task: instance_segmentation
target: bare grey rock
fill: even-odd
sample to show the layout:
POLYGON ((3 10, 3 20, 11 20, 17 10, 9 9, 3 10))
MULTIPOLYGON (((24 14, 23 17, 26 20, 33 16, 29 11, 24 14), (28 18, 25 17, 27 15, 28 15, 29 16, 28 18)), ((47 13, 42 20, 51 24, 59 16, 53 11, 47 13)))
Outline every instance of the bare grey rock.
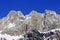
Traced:
POLYGON ((46 10, 44 14, 40 13, 36 11, 34 11, 30 12, 30 14, 25 16, 20 12, 22 11, 17 11, 11 10, 13 11, 10 11, 8 15, 5 17, 1 19, 0 20, 0 31, 2 31, 1 34, 6 34, 4 33, 11 35, 16 35, 14 36, 24 34, 28 33, 31 29, 36 29, 42 32, 46 32, 52 30, 53 29, 55 29, 58 28, 56 29, 60 28, 60 15, 56 14, 56 12, 50 10, 46 10))

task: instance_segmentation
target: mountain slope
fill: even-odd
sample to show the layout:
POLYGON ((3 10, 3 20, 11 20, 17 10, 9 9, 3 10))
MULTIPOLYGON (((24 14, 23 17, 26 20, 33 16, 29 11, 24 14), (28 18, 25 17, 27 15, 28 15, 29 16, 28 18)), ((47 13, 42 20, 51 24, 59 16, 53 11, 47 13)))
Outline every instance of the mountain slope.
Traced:
POLYGON ((46 32, 50 30, 54 29, 58 28, 56 29, 60 28, 60 15, 56 14, 56 12, 49 10, 45 10, 45 13, 44 14, 40 13, 37 12, 33 10, 34 11, 30 12, 30 14, 25 16, 20 12, 22 11, 17 11, 11 10, 13 11, 10 11, 8 15, 0 20, 0 28, 1 34, 5 34, 5 33, 9 35, 15 36, 28 33, 31 29, 36 29, 42 32, 46 32))

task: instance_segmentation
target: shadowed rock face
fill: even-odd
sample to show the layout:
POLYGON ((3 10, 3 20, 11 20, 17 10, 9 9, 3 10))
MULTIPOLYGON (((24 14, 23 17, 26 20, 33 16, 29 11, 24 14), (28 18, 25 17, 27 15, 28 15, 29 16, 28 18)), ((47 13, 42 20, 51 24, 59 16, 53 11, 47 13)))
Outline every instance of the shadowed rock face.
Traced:
MULTIPOLYGON (((44 14, 40 13, 39 13, 35 11, 30 12, 30 14, 25 16, 19 11, 15 11, 14 10, 10 11, 8 15, 5 17, 1 19, 0 20, 0 31, 2 31, 1 34, 6 34, 4 33, 14 36, 28 33, 28 31, 29 33, 31 29, 36 29, 40 31, 41 32, 45 32, 49 31, 53 29, 54 29, 58 28, 56 29, 60 28, 60 15, 56 14, 56 12, 48 10, 46 10, 44 14)), ((46 33, 46 35, 47 35, 47 34, 46 33)))
POLYGON ((39 31, 35 29, 31 29, 30 31, 32 31, 27 33, 23 36, 26 38, 28 38, 28 40, 60 40, 60 32, 59 34, 60 30, 55 30, 55 33, 54 31, 44 32, 39 32, 39 31))

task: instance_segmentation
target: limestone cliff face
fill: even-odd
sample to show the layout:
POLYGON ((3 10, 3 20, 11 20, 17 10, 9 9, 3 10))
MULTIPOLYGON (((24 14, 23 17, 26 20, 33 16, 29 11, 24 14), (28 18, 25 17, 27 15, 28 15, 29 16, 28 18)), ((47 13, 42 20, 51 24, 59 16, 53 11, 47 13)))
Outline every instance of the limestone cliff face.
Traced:
POLYGON ((42 32, 48 31, 53 29, 60 28, 60 15, 56 14, 56 12, 50 10, 46 10, 44 14, 40 13, 39 13, 35 11, 30 12, 30 14, 25 16, 19 11, 15 11, 14 10, 10 11, 8 15, 5 17, 1 19, 0 20, 0 31, 3 31, 0 33, 4 34, 7 33, 5 34, 14 35, 19 35, 24 34, 28 32, 30 31, 28 30, 35 29, 36 29, 42 32))
POLYGON ((44 25, 47 30, 55 29, 56 28, 60 28, 59 25, 58 25, 60 20, 58 19, 60 19, 58 14, 56 14, 56 12, 48 10, 45 11, 44 20, 44 25))
POLYGON ((35 11, 33 11, 30 13, 31 19, 31 23, 33 26, 34 27, 39 30, 42 31, 43 31, 43 25, 44 27, 43 23, 44 19, 44 15, 39 13, 35 11), (42 27, 41 28, 41 26, 42 26, 42 27))

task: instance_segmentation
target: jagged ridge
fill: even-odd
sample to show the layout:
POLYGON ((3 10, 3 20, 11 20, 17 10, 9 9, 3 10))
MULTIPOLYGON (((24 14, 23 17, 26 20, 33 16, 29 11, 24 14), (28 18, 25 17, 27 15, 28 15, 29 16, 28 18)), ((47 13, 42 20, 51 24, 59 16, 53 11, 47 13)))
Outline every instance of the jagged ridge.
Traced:
POLYGON ((8 15, 2 19, 0 21, 0 26, 1 34, 6 34, 4 33, 11 35, 18 35, 25 34, 29 32, 29 30, 34 29, 36 29, 42 32, 46 32, 50 30, 54 29, 58 28, 56 29, 60 28, 60 17, 57 13, 56 15, 56 12, 49 10, 45 10, 45 13, 43 14, 37 12, 33 10, 34 11, 30 12, 30 14, 25 16, 20 12, 22 11, 17 11, 11 10, 13 11, 10 11, 8 15))

